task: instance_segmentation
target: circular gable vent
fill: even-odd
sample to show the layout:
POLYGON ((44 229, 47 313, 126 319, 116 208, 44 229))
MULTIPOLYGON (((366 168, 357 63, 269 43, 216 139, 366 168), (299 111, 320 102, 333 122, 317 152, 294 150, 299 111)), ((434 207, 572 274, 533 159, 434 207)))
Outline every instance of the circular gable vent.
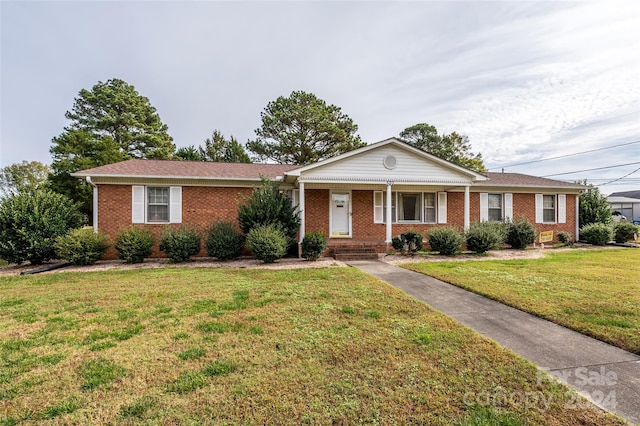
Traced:
POLYGON ((391 170, 391 169, 395 169, 397 165, 397 160, 395 156, 391 155, 388 155, 384 157, 383 162, 384 167, 391 170))

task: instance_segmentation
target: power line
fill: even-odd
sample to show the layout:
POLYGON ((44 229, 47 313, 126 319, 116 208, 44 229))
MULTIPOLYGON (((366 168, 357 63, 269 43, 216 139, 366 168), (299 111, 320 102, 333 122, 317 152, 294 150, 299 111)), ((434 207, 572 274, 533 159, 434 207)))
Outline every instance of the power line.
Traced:
POLYGON ((621 180, 639 171, 640 171, 640 168, 637 168, 637 169, 617 179, 615 179, 605 183, 597 185, 595 186, 601 186, 608 185, 621 180))
POLYGON ((495 167, 488 170, 491 170, 509 167, 513 167, 517 166, 530 164, 552 160, 557 159, 570 157, 584 154, 594 152, 630 145, 640 143, 640 140, 630 142, 601 148, 599 148, 585 151, 569 154, 552 157, 525 162, 506 165, 501 167, 495 167))
POLYGON ((551 174, 543 176, 541 177, 547 177, 564 175, 577 173, 590 171, 601 170, 626 166, 640 164, 640 162, 631 162, 633 163, 629 163, 611 166, 602 167, 596 168, 586 169, 574 171, 561 173, 551 174))

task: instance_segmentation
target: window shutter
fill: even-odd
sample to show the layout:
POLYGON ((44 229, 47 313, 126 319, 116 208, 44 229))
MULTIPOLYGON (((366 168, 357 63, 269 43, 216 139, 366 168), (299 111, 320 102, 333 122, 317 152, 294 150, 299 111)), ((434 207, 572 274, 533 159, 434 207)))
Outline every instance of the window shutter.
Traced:
POLYGON ((182 187, 170 187, 170 212, 169 216, 170 220, 170 223, 182 223, 182 187))
POLYGON ((558 194, 557 197, 557 205, 558 213, 557 211, 558 217, 558 223, 566 223, 566 194, 558 194))
POLYGON ((480 222, 488 221, 488 193, 480 193, 480 222))
POLYGON ((382 191, 374 191, 374 223, 383 223, 384 221, 383 215, 384 199, 382 191))
POLYGON ((505 193, 504 196, 504 220, 511 220, 513 217, 513 194, 511 193, 505 193))
POLYGON ((447 223, 447 193, 445 192, 438 192, 438 223, 443 224, 447 223))
POLYGON ((543 194, 535 194, 535 222, 538 223, 542 223, 544 222, 543 217, 543 194))
POLYGON ((132 188, 132 223, 145 223, 145 186, 137 186, 133 185, 132 188))

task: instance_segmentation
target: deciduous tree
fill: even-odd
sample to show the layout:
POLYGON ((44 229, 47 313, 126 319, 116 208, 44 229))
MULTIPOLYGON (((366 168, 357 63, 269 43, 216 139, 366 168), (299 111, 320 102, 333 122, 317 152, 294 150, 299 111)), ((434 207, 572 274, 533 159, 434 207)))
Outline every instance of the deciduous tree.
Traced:
POLYGON ((438 157, 471 170, 479 172, 486 171, 481 154, 475 154, 471 152, 471 146, 468 137, 454 132, 447 135, 439 135, 435 127, 425 123, 420 123, 405 129, 400 133, 400 137, 408 143, 420 149, 438 157))
MULTIPOLYGON (((582 227, 594 223, 602 223, 609 226, 613 221, 613 219, 610 206, 605 195, 601 193, 598 187, 591 186, 579 195, 579 226, 582 227)), ((588 181, 577 182, 586 186, 588 181)))
POLYGON ((343 113, 340 108, 334 105, 327 105, 324 100, 317 98, 314 94, 301 91, 293 91, 289 97, 280 97, 269 103, 261 114, 262 124, 260 128, 255 130, 257 138, 247 143, 248 150, 254 154, 256 159, 261 161, 268 160, 283 164, 306 165, 356 149, 366 145, 355 133, 358 127, 349 116, 343 113))
POLYGON ((37 161, 23 161, 20 163, 15 163, 0 169, 0 197, 4 197, 21 192, 35 190, 42 187, 46 184, 48 176, 51 170, 47 165, 37 161))

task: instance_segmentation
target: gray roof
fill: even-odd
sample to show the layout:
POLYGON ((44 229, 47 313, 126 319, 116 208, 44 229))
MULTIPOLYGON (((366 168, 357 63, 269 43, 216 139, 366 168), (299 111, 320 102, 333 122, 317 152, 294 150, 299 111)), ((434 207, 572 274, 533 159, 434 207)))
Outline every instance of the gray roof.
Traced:
POLYGON ((610 197, 622 197, 640 199, 640 190, 635 190, 637 191, 626 191, 613 193, 608 196, 610 197))

